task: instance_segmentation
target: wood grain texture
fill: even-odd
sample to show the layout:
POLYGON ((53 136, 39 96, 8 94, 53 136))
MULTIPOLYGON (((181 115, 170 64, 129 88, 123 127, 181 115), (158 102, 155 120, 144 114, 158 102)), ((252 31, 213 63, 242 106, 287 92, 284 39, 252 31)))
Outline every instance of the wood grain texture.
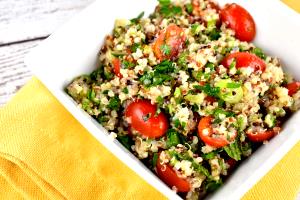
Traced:
POLYGON ((24 56, 29 52, 31 48, 35 47, 41 40, 35 40, 37 41, 26 42, 19 44, 10 45, 0 48, 0 106, 5 104, 30 78, 32 75, 31 71, 28 68, 24 63, 24 56))
POLYGON ((48 36, 50 34, 61 25, 66 21, 70 19, 73 15, 77 13, 93 1, 94 0, 0 0, 0 46, 9 43, 14 43, 17 41, 21 41, 48 36))
POLYGON ((32 74, 23 61, 26 54, 41 41, 40 39, 45 38, 76 14, 88 5, 95 0, 0 0, 0 106, 5 104, 30 78, 32 74))

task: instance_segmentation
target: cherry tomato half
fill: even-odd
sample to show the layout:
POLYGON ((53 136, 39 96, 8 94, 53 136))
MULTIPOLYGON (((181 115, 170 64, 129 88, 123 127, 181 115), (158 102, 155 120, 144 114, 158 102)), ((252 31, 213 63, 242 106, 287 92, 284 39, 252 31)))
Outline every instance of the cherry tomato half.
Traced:
POLYGON ((276 134, 275 131, 271 130, 266 130, 268 131, 258 132, 248 132, 246 133, 248 138, 249 138, 250 141, 255 142, 262 142, 270 139, 276 134))
POLYGON ((234 52, 236 53, 232 53, 225 57, 222 61, 222 65, 228 68, 230 67, 230 65, 233 61, 234 59, 236 62, 236 68, 249 67, 253 68, 256 72, 258 70, 265 71, 266 67, 266 65, 264 61, 254 54, 247 52, 234 52))
POLYGON ((115 58, 112 60, 112 63, 114 68, 114 72, 116 75, 117 76, 120 78, 122 78, 122 74, 120 73, 121 65, 121 61, 119 59, 115 58))
POLYGON ((153 49, 156 57, 160 60, 169 59, 175 59, 183 47, 185 40, 184 30, 176 25, 172 24, 167 27, 167 28, 165 32, 160 33, 153 46, 153 49))
MULTIPOLYGON (((203 142, 208 145, 213 147, 218 148, 223 147, 229 144, 231 142, 224 137, 213 138, 212 136, 213 134, 213 130, 211 124, 213 118, 209 116, 208 116, 201 118, 201 119, 198 125, 198 135, 203 142)), ((235 136, 236 138, 236 133, 231 139, 229 140, 234 140, 235 136)))
POLYGON ((178 176, 174 170, 167 164, 164 164, 162 165, 159 158, 158 159, 156 165, 156 170, 159 177, 168 185, 172 188, 174 186, 176 187, 178 192, 189 192, 190 190, 190 185, 188 181, 182 178, 178 177, 178 176))
POLYGON ((146 137, 153 138, 157 138, 163 136, 166 132, 168 128, 168 122, 167 118, 163 112, 160 112, 160 113, 156 115, 157 106, 152 104, 149 100, 138 100, 134 101, 128 105, 125 111, 125 115, 129 120, 130 127, 137 131, 142 135, 146 137))
POLYGON ((286 89, 287 87, 288 91, 289 96, 293 96, 299 89, 300 91, 300 82, 294 82, 287 84, 286 89))
POLYGON ((235 31, 235 36, 240 40, 249 42, 253 40, 256 34, 256 28, 254 20, 247 10, 237 4, 233 3, 231 4, 226 4, 224 8, 220 10, 220 15, 222 22, 224 22, 227 26, 235 31))

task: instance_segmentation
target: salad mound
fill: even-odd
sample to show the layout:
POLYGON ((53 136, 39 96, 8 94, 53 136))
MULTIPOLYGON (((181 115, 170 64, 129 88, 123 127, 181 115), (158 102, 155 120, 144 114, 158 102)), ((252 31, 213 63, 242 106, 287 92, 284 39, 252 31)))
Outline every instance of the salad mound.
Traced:
POLYGON ((149 17, 143 18, 144 12, 131 20, 117 19, 112 33, 106 37, 105 42, 99 53, 99 66, 90 74, 77 77, 66 88, 67 92, 81 107, 104 127, 121 143, 175 191, 187 199, 199 199, 218 188, 237 165, 250 155, 261 145, 280 133, 282 124, 290 114, 300 108, 300 82, 295 81, 292 77, 284 73, 278 58, 265 54, 263 50, 251 43, 256 33, 255 23, 249 12, 237 4, 227 4, 222 8, 210 0, 159 0, 159 4, 149 17))

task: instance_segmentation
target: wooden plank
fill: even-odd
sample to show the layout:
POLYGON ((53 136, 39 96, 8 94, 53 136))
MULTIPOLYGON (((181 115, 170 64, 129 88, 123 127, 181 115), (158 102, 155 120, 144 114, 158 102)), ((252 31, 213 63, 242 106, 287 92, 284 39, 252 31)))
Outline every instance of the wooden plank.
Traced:
POLYGON ((36 40, 34 41, 11 45, 5 46, 0 48, 0 106, 5 104, 32 76, 32 73, 24 63, 24 56, 29 52, 31 48, 35 47, 41 40, 36 40))
POLYGON ((47 36, 50 34, 61 25, 72 17, 72 16, 80 11, 94 0, 0 0, 0 45, 12 43, 19 41, 24 41, 28 40, 47 36))

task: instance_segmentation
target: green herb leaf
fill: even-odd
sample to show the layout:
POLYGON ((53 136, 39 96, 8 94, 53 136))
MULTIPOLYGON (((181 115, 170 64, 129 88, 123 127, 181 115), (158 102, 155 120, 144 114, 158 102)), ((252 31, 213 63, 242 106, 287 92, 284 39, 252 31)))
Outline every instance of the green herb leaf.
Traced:
POLYGON ((91 80, 97 81, 100 77, 101 78, 104 71, 103 66, 100 65, 97 69, 93 71, 90 75, 91 80))
POLYGON ((190 4, 186 4, 186 9, 189 14, 191 14, 193 12, 193 8, 192 4, 188 3, 190 4))
POLYGON ((125 69, 129 69, 135 66, 135 64, 131 62, 124 60, 122 63, 122 64, 124 68, 125 69))
POLYGON ((158 107, 163 105, 164 101, 164 98, 162 96, 158 96, 156 99, 156 101, 159 106, 158 107))
POLYGON ((180 120, 178 119, 176 119, 172 122, 174 122, 174 126, 177 128, 179 128, 180 124, 180 120))
POLYGON ((126 53, 121 51, 112 51, 111 54, 116 57, 120 57, 126 55, 126 53))
POLYGON ((219 152, 213 151, 202 155, 202 157, 206 160, 213 159, 218 153, 219 152))
POLYGON ((219 29, 215 28, 213 28, 209 34, 209 39, 212 40, 218 40, 221 36, 220 32, 221 34, 221 31, 219 29))
POLYGON ((102 124, 109 121, 109 118, 108 117, 103 115, 99 115, 97 119, 100 124, 102 124))
POLYGON ((175 15, 180 15, 182 12, 182 8, 180 7, 171 5, 171 4, 170 0, 159 0, 160 4, 160 6, 161 6, 159 11, 161 14, 162 15, 167 18, 170 17, 171 17, 175 15))
POLYGON ((141 48, 141 44, 139 43, 134 43, 130 48, 131 52, 134 52, 132 53, 137 52, 135 51, 139 48, 141 48))
POLYGON ((220 108, 217 108, 213 111, 214 121, 213 123, 218 124, 216 123, 220 123, 223 119, 220 118, 220 115, 225 115, 225 117, 232 117, 236 115, 235 113, 228 111, 226 111, 220 108))
POLYGON ((158 159, 158 153, 154 153, 153 155, 152 162, 152 166, 155 167, 158 159))
POLYGON ((91 103, 89 99, 85 98, 84 98, 81 103, 82 104, 82 108, 85 110, 89 110, 91 107, 91 103))
POLYGON ((131 137, 127 136, 129 135, 119 136, 118 134, 117 138, 119 142, 129 150, 131 150, 131 146, 135 143, 134 142, 131 137))
POLYGON ((184 52, 186 53, 181 53, 178 58, 177 62, 179 67, 185 69, 187 68, 187 63, 188 53, 184 52))
POLYGON ((167 6, 171 4, 171 0, 158 0, 159 4, 163 6, 167 6))
POLYGON ((163 46, 162 44, 160 48, 164 55, 170 55, 171 54, 171 50, 170 46, 166 45, 168 44, 163 44, 163 46))
POLYGON ((232 143, 227 146, 223 147, 226 152, 228 155, 229 156, 237 161, 241 160, 241 151, 240 149, 237 141, 236 141, 232 143))
POLYGON ((93 101, 96 95, 93 89, 89 89, 91 90, 88 90, 87 94, 87 98, 92 101, 93 101))
POLYGON ((219 114, 223 114, 227 117, 234 117, 236 114, 234 112, 226 111, 220 108, 216 108, 213 113, 214 116, 217 117, 218 117, 219 114))
POLYGON ((262 49, 255 47, 257 48, 255 48, 250 51, 262 59, 266 59, 266 56, 262 50, 262 49))
POLYGON ((207 177, 209 177, 210 179, 211 176, 209 172, 206 168, 199 164, 193 161, 192 163, 192 167, 198 172, 201 173, 207 177))
POLYGON ((113 78, 114 74, 108 71, 104 70, 104 79, 107 80, 111 80, 113 78))
POLYGON ((200 25, 198 24, 192 24, 191 27, 191 33, 194 35, 198 35, 200 32, 200 25))
POLYGON ((165 81, 169 81, 173 79, 173 77, 167 74, 173 72, 174 72, 175 68, 172 62, 166 60, 162 62, 154 67, 154 72, 147 72, 142 76, 141 76, 139 80, 141 81, 143 85, 148 86, 146 87, 153 86, 162 85, 165 81))
POLYGON ((116 96, 115 96, 111 98, 107 107, 110 109, 115 110, 119 110, 120 106, 121 106, 120 99, 116 96))
POLYGON ((222 186, 223 183, 220 181, 210 181, 206 183, 205 186, 205 190, 209 193, 210 193, 217 190, 220 186, 222 186))
POLYGON ((168 148, 169 148, 173 146, 177 146, 177 144, 180 144, 180 139, 178 135, 179 135, 179 133, 173 129, 169 129, 167 132, 167 138, 166 143, 168 148))
POLYGON ((127 87, 125 87, 122 91, 123 93, 128 94, 129 92, 127 87))
POLYGON ((173 62, 166 60, 163 61, 154 67, 156 74, 157 72, 160 73, 169 73, 174 72, 175 68, 173 64, 173 62))
POLYGON ((234 58, 230 64, 229 69, 237 68, 236 67, 236 59, 234 58))
POLYGON ((132 23, 138 23, 143 16, 144 16, 144 12, 141 12, 137 17, 130 20, 132 23))
POLYGON ((218 87, 214 87, 207 83, 203 86, 198 85, 194 85, 194 88, 202 91, 206 93, 207 95, 215 97, 218 97, 219 91, 220 93, 220 88, 218 87))

